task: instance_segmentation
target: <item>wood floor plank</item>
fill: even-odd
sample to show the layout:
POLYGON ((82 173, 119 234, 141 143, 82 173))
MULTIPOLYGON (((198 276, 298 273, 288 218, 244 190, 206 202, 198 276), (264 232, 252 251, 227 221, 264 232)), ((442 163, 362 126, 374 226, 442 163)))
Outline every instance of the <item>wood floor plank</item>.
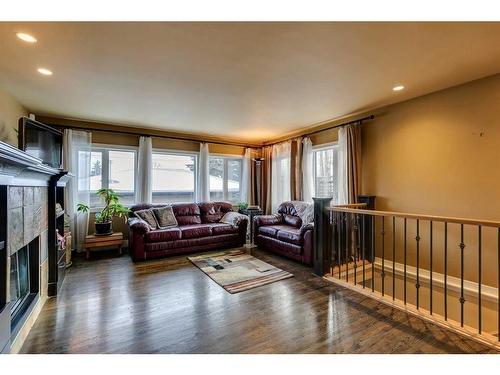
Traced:
POLYGON ((48 301, 23 346, 22 353, 489 353, 494 351, 485 346, 459 336, 354 292, 332 284, 312 274, 311 269, 291 261, 255 249, 253 255, 286 271, 293 273, 294 277, 235 294, 228 293, 182 256, 134 264, 126 255, 118 257, 106 252, 96 253, 93 260, 76 259, 67 274, 60 296, 48 301))

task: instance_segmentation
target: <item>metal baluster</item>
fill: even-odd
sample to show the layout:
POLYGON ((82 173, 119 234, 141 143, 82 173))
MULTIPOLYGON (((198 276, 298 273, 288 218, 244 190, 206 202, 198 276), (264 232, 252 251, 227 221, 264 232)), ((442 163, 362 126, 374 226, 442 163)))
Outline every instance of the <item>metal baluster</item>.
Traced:
POLYGON ((362 216, 362 224, 363 222, 362 229, 362 262, 363 284, 363 290, 365 287, 365 252, 366 240, 365 236, 366 226, 366 216, 364 213, 362 216))
POLYGON ((349 247, 350 230, 350 226, 349 213, 346 213, 346 219, 345 217, 346 223, 346 228, 345 235, 346 233, 345 243, 346 259, 345 257, 346 271, 346 282, 348 282, 348 272, 349 252, 349 247))
POLYGON ((338 229, 338 250, 337 254, 338 262, 338 275, 339 281, 341 278, 341 252, 342 246, 341 248, 342 242, 342 237, 341 232, 342 234, 343 217, 344 213, 343 212, 339 212, 338 229))
POLYGON ((333 211, 330 212, 331 216, 332 231, 331 244, 332 248, 330 264, 330 272, 332 277, 334 276, 333 272, 334 266, 334 259, 336 251, 336 237, 337 233, 336 232, 337 212, 333 211))
POLYGON ((407 218, 404 218, 404 303, 406 306, 407 298, 407 249, 407 218))
POLYGON ((393 228, 392 233, 392 296, 394 301, 395 299, 395 248, 396 250, 395 243, 395 226, 396 222, 395 221, 395 217, 393 216, 392 224, 393 228))
MULTIPOLYGON (((376 216, 372 216, 372 235, 371 258, 372 264, 371 262, 372 272, 372 292, 374 292, 375 286, 374 264, 375 260, 375 222, 376 216)), ((500 249, 500 230, 499 232, 499 249, 500 249)), ((500 318, 499 317, 499 322, 500 322, 500 318)), ((500 254, 500 250, 499 250, 499 254, 500 254)), ((500 277, 499 275, 499 279, 500 281, 500 277)), ((500 324, 499 323, 499 328, 500 326, 500 324)))
POLYGON ((382 240, 382 270, 381 275, 382 287, 381 285, 382 292, 382 296, 384 296, 385 292, 385 270, 384 265, 385 259, 385 218, 386 217, 382 216, 382 228, 381 232, 382 240))
POLYGON ((482 294, 481 287, 482 287, 481 282, 482 264, 481 266, 482 260, 482 229, 480 224, 478 227, 478 331, 480 335, 482 332, 482 324, 481 307, 482 299, 481 292, 482 294))
POLYGON ((434 222, 430 221, 430 249, 429 247, 430 253, 430 302, 430 315, 434 314, 433 313, 433 223, 434 222))
POLYGON ((459 246, 460 248, 460 261, 461 287, 461 292, 459 301, 461 305, 461 316, 460 320, 462 328, 464 324, 464 305, 465 301, 464 296, 464 250, 465 246, 464 241, 464 226, 465 225, 461 224, 461 242, 459 246))
POLYGON ((417 228, 417 233, 415 238, 416 242, 416 285, 415 283, 416 291, 416 305, 417 311, 419 308, 419 297, 420 281, 419 272, 420 252, 420 248, 419 243, 420 245, 419 226, 419 220, 418 218, 416 222, 417 228))
POLYGON ((445 222, 444 227, 444 317, 446 322, 447 320, 447 314, 448 311, 447 306, 447 261, 448 245, 447 238, 448 224, 449 223, 445 222))
POLYGON ((355 236, 354 236, 356 243, 355 245, 356 253, 354 257, 354 262, 353 266, 354 272, 354 285, 357 285, 357 263, 359 251, 359 243, 358 238, 359 232, 358 234, 359 224, 359 219, 358 214, 354 214, 355 220, 354 219, 354 224, 355 236))

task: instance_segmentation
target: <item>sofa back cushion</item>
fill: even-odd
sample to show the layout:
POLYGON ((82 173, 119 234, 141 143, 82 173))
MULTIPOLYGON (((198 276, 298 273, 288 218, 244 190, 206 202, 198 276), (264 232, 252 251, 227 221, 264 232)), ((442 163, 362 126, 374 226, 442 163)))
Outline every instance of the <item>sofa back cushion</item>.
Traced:
POLYGON ((177 220, 179 226, 186 225, 197 224, 201 224, 200 210, 199 206, 195 203, 175 203, 177 204, 172 204, 172 208, 175 216, 177 220))
POLYGON ((302 225, 302 221, 300 217, 298 215, 292 202, 283 202, 278 208, 278 213, 282 215, 285 224, 292 226, 296 228, 300 228, 302 225))
POLYGON ((227 202, 203 202, 199 204, 201 216, 201 221, 204 223, 218 223, 226 213, 232 211, 232 204, 227 202))
POLYGON ((158 225, 159 229, 164 229, 168 228, 175 227, 178 225, 176 218, 173 212, 173 210, 171 206, 164 206, 166 207, 157 208, 153 208, 152 210, 156 218, 158 225))

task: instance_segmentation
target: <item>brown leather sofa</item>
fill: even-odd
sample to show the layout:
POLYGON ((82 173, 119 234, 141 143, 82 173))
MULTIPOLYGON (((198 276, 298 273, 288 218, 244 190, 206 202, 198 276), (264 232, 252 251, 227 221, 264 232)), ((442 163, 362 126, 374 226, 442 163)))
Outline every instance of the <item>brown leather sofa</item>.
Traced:
POLYGON ((312 266, 314 246, 314 240, 313 235, 314 227, 313 222, 303 226, 302 221, 291 202, 284 202, 279 206, 277 214, 256 216, 253 221, 254 227, 254 242, 258 247, 300 262, 312 266))
POLYGON ((134 261, 150 259, 174 255, 210 250, 243 246, 245 244, 248 220, 246 216, 242 216, 241 220, 237 226, 219 222, 226 212, 232 211, 232 204, 225 202, 204 202, 202 203, 182 203, 172 204, 174 214, 178 223, 177 227, 162 229, 151 230, 148 224, 134 215, 134 211, 158 207, 164 207, 166 204, 141 204, 131 207, 128 222, 130 231, 129 238, 129 252, 134 261))

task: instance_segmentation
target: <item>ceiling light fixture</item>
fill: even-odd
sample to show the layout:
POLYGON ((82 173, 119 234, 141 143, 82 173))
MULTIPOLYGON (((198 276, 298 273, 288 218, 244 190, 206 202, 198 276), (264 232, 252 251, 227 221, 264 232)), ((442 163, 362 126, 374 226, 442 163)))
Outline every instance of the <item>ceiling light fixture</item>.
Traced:
POLYGON ((45 68, 38 68, 37 70, 40 74, 44 75, 49 76, 53 74, 53 72, 45 68))
POLYGON ((404 89, 404 86, 400 85, 393 87, 393 91, 400 91, 404 89))
POLYGON ((20 32, 15 35, 20 39, 26 42, 31 43, 36 43, 37 41, 37 39, 31 35, 26 33, 22 33, 20 32))

